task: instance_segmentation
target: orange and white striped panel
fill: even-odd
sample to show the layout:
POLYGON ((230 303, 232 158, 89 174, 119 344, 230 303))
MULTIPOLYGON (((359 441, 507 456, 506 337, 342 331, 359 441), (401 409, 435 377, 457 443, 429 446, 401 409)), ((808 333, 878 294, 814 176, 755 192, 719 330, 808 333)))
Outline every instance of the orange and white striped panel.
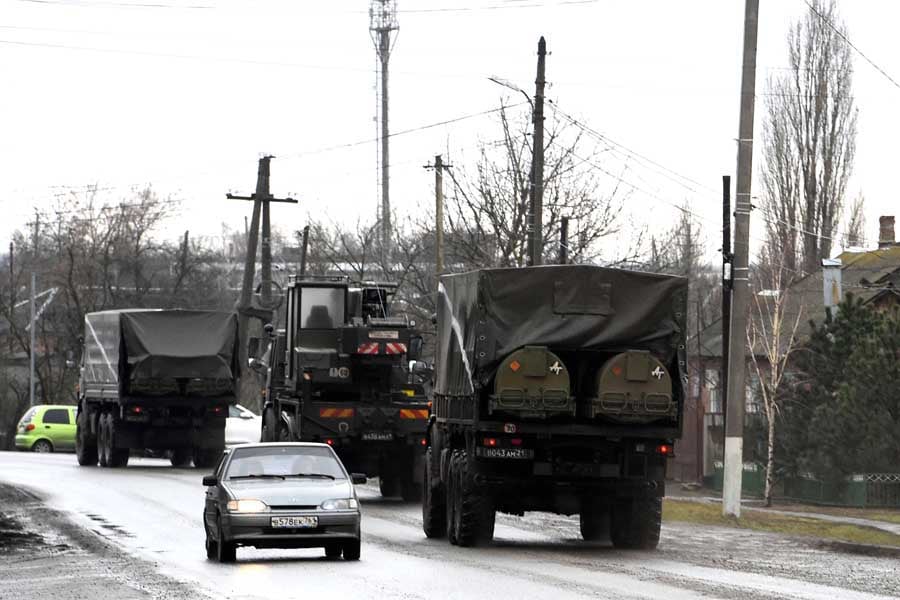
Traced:
POLYGON ((400 409, 399 413, 400 419, 427 419, 429 416, 429 409, 400 409))
POLYGON ((385 348, 386 354, 403 354, 407 352, 407 348, 406 344, 402 343, 394 342, 389 342, 385 344, 385 348))
POLYGON ((365 342, 360 344, 357 349, 357 353, 362 354, 379 354, 379 342, 365 342))
POLYGON ((319 416, 323 418, 351 418, 354 416, 355 412, 353 408, 344 408, 328 407, 319 409, 319 416))

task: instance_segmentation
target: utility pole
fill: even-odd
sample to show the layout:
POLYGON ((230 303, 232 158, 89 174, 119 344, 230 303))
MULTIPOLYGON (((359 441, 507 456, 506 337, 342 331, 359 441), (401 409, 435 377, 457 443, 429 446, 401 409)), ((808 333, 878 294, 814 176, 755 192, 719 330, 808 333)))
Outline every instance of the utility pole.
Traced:
POLYGON ((269 190, 270 161, 273 156, 264 156, 259 159, 256 192, 250 196, 226 195, 227 199, 253 201, 253 209, 247 243, 247 249, 240 296, 236 306, 239 323, 239 346, 241 365, 246 365, 247 341, 249 318, 253 316, 266 320, 271 320, 271 259, 269 213, 270 202, 297 203, 297 200, 290 198, 274 198, 269 190), (261 292, 264 310, 253 310, 251 302, 252 298, 261 211, 264 217, 263 228, 262 274, 261 292))
POLYGON ((31 275, 30 300, 30 358, 29 385, 29 390, 30 406, 35 406, 35 332, 36 328, 35 317, 35 307, 36 277, 35 273, 32 269, 31 275))
POLYGON ((310 229, 309 225, 305 225, 302 234, 302 240, 301 259, 299 276, 304 278, 306 272, 308 245, 309 233, 310 229))
POLYGON ((533 160, 531 174, 532 179, 531 186, 532 193, 531 212, 529 222, 528 241, 530 265, 540 265, 542 261, 542 250, 543 246, 542 227, 544 148, 544 120, 543 113, 545 78, 546 41, 542 35, 538 44, 538 60, 533 115, 533 160))
POLYGON ((443 216, 443 170, 452 168, 452 165, 443 165, 442 156, 436 154, 433 165, 425 165, 425 169, 433 169, 435 172, 435 266, 436 278, 440 278, 444 271, 445 267, 444 263, 443 216))
MULTIPOLYGON (((733 257, 731 246, 731 209, 730 176, 724 175, 722 179, 723 190, 723 226, 722 257, 723 261, 722 282, 722 318, 721 322, 722 332, 722 365, 726 366, 722 370, 719 385, 721 390, 723 414, 727 414, 728 399, 727 394, 727 385, 728 375, 727 370, 730 333, 730 320, 732 289, 732 261, 733 257)), ((725 420, 723 416, 723 433, 725 420)))
POLYGON ((559 264, 568 264, 568 233, 569 217, 561 217, 560 234, 559 261, 559 264))
POLYGON ((388 83, 388 64, 395 37, 393 33, 399 30, 395 0, 372 0, 370 7, 370 34, 376 49, 380 79, 380 121, 381 127, 380 136, 381 146, 380 151, 381 157, 381 205, 382 243, 384 252, 389 250, 392 232, 389 193, 389 168, 388 83))
MULTIPOLYGON (((16 304, 14 258, 14 242, 9 242, 9 277, 10 297, 9 318, 12 319, 12 315, 16 304)), ((9 336, 9 352, 12 353, 13 349, 13 336, 9 336)))
POLYGON ((732 276, 733 291, 731 313, 731 322, 728 358, 728 403, 726 416, 723 497, 723 515, 740 517, 743 464, 742 456, 745 395, 745 356, 747 317, 749 302, 749 231, 750 221, 754 106, 759 0, 746 0, 738 150, 737 179, 735 205, 735 231, 732 276))

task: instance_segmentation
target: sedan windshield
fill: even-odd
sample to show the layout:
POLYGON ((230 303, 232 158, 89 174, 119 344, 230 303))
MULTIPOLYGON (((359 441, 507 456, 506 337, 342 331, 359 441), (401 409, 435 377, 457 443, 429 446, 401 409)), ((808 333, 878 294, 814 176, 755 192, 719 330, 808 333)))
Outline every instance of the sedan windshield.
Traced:
POLYGON ((329 479, 346 479, 346 475, 342 467, 330 449, 321 447, 285 446, 268 446, 249 448, 236 448, 226 473, 227 479, 282 479, 288 477, 299 477, 329 479))

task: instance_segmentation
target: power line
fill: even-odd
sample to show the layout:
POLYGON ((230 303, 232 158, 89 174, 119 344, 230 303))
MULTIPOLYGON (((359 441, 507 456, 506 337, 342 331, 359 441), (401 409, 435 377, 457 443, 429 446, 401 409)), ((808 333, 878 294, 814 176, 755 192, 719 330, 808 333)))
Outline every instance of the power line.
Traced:
POLYGON ((809 7, 810 10, 840 37, 857 53, 896 87, 900 89, 900 84, 894 79, 882 68, 866 55, 856 46, 852 42, 846 34, 837 27, 824 15, 814 7, 809 0, 804 0, 805 4, 809 7))
POLYGON ((72 7, 88 7, 143 8, 193 9, 211 9, 215 6, 201 5, 186 5, 155 3, 135 2, 120 2, 97 0, 19 0, 17 1, 46 5, 56 5, 72 7))

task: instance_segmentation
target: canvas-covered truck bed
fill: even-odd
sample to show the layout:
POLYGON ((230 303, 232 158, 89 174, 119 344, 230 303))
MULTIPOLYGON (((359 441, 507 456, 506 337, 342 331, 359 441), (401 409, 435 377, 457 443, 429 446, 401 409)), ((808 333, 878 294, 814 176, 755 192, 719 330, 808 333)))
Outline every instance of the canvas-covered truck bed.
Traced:
POLYGON ((687 282, 685 278, 584 265, 557 265, 521 268, 485 269, 442 277, 438 292, 437 341, 433 403, 426 456, 422 528, 429 537, 447 536, 452 543, 466 546, 491 540, 496 511, 517 514, 536 510, 580 516, 582 537, 591 542, 609 535, 617 548, 653 548, 658 542, 666 463, 681 432, 684 397, 687 282))
POLYGON ((192 460, 198 466, 206 466, 215 460, 224 445, 224 429, 229 405, 235 403, 239 376, 237 320, 233 313, 189 310, 140 310, 134 309, 90 313, 86 315, 81 375, 78 425, 79 463, 121 467, 126 462, 129 450, 148 450, 170 454, 173 464, 184 466, 192 460))

